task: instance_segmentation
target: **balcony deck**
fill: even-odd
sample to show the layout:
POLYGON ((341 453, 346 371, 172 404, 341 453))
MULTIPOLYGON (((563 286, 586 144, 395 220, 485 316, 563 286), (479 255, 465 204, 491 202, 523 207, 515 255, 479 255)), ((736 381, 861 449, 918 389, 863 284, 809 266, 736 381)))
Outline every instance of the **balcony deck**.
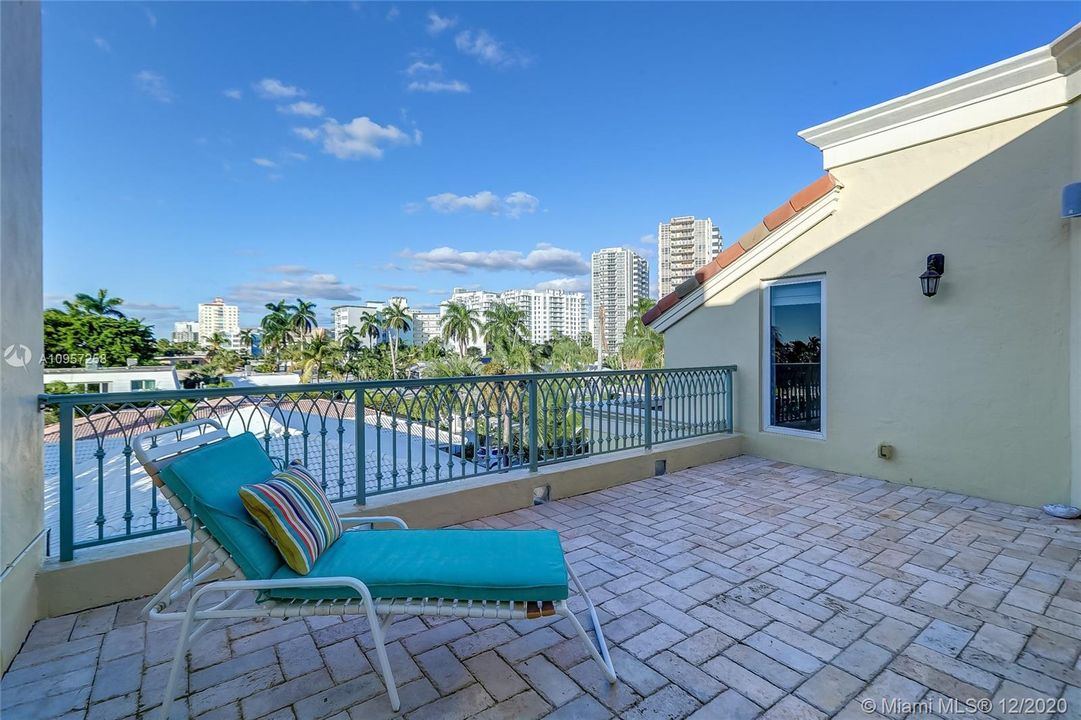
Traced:
MULTIPOLYGON (((478 527, 554 527, 597 604, 622 682, 611 689, 563 621, 400 620, 391 627, 387 641, 408 718, 680 718, 797 718, 905 716, 882 700, 927 701, 932 713, 949 716, 945 698, 992 701, 991 717, 1010 717, 1000 701, 1062 697, 1068 718, 1081 713, 1081 525, 1049 519, 1033 509, 741 456, 734 459, 478 521, 478 527), (862 712, 863 699, 875 702, 882 715, 862 712)), ((213 630, 195 644, 177 718, 377 718, 394 716, 380 682, 364 620, 309 619, 246 621, 213 630)), ((176 635, 169 625, 148 626, 138 618, 139 602, 133 601, 38 622, 0 685, 5 718, 128 718, 158 705, 176 635)))

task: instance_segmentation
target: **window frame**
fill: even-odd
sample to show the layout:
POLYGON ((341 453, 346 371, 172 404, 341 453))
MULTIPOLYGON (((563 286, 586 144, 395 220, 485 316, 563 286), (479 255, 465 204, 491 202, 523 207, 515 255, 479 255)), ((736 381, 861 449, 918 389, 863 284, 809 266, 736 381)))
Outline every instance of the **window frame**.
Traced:
POLYGON ((760 350, 761 354, 761 419, 760 426, 762 432, 826 441, 827 412, 828 408, 827 377, 828 350, 827 329, 827 286, 825 274, 809 275, 779 278, 762 282, 762 312, 760 350), (820 287, 820 429, 816 431, 803 430, 772 425, 772 406, 773 398, 772 375, 772 331, 771 326, 772 288, 776 286, 807 283, 816 281, 820 287))

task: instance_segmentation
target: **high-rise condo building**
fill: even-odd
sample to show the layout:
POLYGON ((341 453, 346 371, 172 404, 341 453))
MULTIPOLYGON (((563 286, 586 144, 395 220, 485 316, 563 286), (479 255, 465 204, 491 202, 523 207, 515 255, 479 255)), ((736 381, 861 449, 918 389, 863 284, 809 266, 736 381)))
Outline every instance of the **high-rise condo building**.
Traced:
POLYGON ((186 342, 199 343, 199 323, 196 321, 182 321, 174 323, 174 329, 172 333, 172 342, 177 343, 186 342))
POLYGON ((658 225, 658 292, 660 298, 671 292, 680 284, 692 277, 695 270, 711 261, 721 250, 722 240, 719 228, 715 226, 710 218, 697 219, 693 216, 672 217, 668 223, 662 222, 658 225))
POLYGON ((208 344, 210 338, 217 333, 224 335, 230 348, 237 350, 241 349, 241 344, 239 338, 240 329, 239 320, 239 309, 237 305, 226 304, 223 298, 217 296, 212 303, 202 303, 198 305, 198 332, 199 340, 204 346, 208 344))
POLYGON ((617 353, 621 347, 627 321, 630 316, 630 307, 640 299, 649 297, 649 273, 647 260, 635 252, 626 248, 615 247, 598 250, 592 254, 592 294, 593 342, 601 359, 617 353))
MULTIPOLYGON (((340 339, 346 328, 351 326, 363 344, 368 346, 388 341, 389 335, 385 327, 380 326, 378 333, 373 333, 366 336, 363 327, 363 318, 365 314, 378 315, 390 305, 398 305, 409 312, 408 299, 396 296, 383 300, 369 300, 361 304, 335 306, 331 308, 335 339, 340 339)), ((405 331, 400 331, 398 335, 401 343, 411 345, 414 341, 414 331, 415 323, 411 323, 410 328, 405 331)))
POLYGON ((526 314, 526 324, 529 329, 532 343, 543 343, 551 340, 554 335, 558 334, 578 340, 588 327, 585 296, 582 292, 570 292, 559 289, 541 289, 508 290, 501 294, 502 301, 519 307, 526 314))
POLYGON ((441 326, 440 321, 441 317, 439 311, 417 310, 412 313, 414 323, 413 332, 414 345, 421 346, 427 344, 430 340, 441 337, 441 326))

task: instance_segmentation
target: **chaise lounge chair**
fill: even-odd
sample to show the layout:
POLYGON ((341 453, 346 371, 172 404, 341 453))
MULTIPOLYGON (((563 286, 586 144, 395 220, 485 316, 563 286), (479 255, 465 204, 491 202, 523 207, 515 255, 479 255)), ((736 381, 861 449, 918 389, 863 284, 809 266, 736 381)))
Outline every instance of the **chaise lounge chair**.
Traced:
POLYGON ((399 517, 341 517, 345 532, 318 560, 305 577, 288 568, 269 538, 250 519, 237 493, 241 485, 263 482, 277 470, 252 433, 231 437, 216 420, 202 419, 141 434, 135 441, 135 455, 201 546, 181 570, 142 610, 151 620, 181 622, 181 629, 160 713, 167 719, 188 649, 214 619, 266 617, 287 618, 314 615, 366 615, 392 708, 397 711, 401 705, 384 644, 384 634, 397 615, 418 615, 519 620, 559 615, 568 619, 609 681, 616 682, 616 675, 593 603, 564 557, 557 532, 550 530, 410 530, 399 517), (595 644, 568 605, 568 575, 584 601, 596 639, 595 644), (199 607, 205 595, 218 591, 226 593, 222 601, 199 607), (185 609, 168 610, 177 598, 190 592, 185 609), (375 529, 376 525, 391 525, 394 529, 375 529))

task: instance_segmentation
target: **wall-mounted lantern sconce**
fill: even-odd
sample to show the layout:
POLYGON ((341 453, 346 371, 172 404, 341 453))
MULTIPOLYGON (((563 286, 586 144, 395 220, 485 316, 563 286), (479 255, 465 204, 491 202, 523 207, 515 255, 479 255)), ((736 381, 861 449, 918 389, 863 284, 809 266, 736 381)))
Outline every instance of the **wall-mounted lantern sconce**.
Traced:
POLYGON ((919 276, 923 294, 928 297, 933 297, 937 292, 940 279, 944 272, 944 254, 932 254, 927 257, 926 271, 919 276))
POLYGON ((1062 197, 1062 218, 1081 217, 1081 182, 1076 182, 1064 186, 1062 197))

